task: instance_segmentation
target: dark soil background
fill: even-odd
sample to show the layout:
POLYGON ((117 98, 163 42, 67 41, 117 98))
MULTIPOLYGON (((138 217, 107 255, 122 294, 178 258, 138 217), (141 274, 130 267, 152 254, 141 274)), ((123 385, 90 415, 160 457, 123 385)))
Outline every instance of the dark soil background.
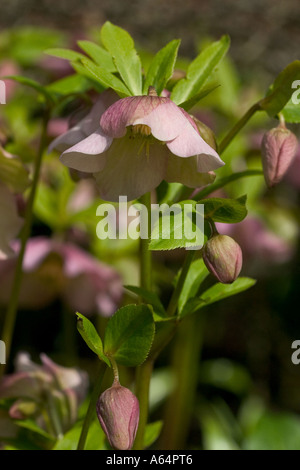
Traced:
POLYGON ((189 57, 194 57, 197 40, 207 36, 215 39, 226 33, 230 35, 232 41, 231 55, 244 79, 250 79, 260 73, 260 79, 269 82, 268 74, 273 77, 290 62, 298 58, 300 38, 299 26, 300 22, 300 2, 293 0, 212 0, 208 1, 192 0, 133 0, 129 1, 119 0, 62 0, 55 2, 51 0, 1 0, 0 28, 9 28, 24 25, 32 25, 58 28, 63 31, 79 34, 92 28, 98 28, 107 20, 127 29, 134 37, 137 45, 155 51, 168 41, 177 37, 182 39, 180 53, 189 57))

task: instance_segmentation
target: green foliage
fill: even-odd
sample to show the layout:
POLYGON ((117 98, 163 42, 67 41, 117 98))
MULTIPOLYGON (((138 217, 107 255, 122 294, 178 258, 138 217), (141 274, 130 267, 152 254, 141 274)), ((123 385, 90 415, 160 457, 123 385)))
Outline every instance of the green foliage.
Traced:
POLYGON ((103 26, 101 30, 101 39, 104 46, 110 53, 113 58, 116 67, 125 84, 133 95, 142 95, 142 83, 141 62, 139 56, 138 56, 134 46, 134 41, 127 31, 107 21, 103 26))
POLYGON ((231 284, 227 284, 217 283, 215 284, 200 295, 200 297, 194 297, 189 299, 184 306, 180 314, 180 318, 185 316, 196 312, 202 308, 231 296, 238 294, 248 289, 253 286, 256 282, 255 280, 250 278, 244 277, 240 277, 231 284))
POLYGON ((274 117, 284 108, 286 104, 290 99, 294 91, 294 89, 292 85, 294 81, 300 79, 300 61, 296 60, 288 65, 276 78, 274 82, 270 88, 265 98, 260 101, 260 107, 267 112, 270 117, 274 117))
POLYGON ((213 43, 204 49, 188 67, 186 78, 181 78, 172 90, 171 98, 175 103, 179 105, 189 100, 199 93, 201 89, 205 84, 216 67, 229 49, 230 41, 229 36, 223 36, 220 40, 213 43))
POLYGON ((155 325, 151 311, 147 305, 136 305, 132 304, 121 308, 109 319, 105 332, 104 343, 104 352, 109 357, 113 357, 116 362, 122 365, 133 367, 142 364, 146 359, 149 353, 153 340, 155 332, 155 325))
POLYGON ((147 72, 143 89, 143 93, 147 94, 149 86, 153 86, 159 96, 163 90, 172 76, 177 56, 179 45, 180 47, 180 40, 174 40, 169 43, 162 49, 156 54, 151 63, 147 72))
POLYGON ((104 354, 103 351, 103 346, 102 341, 95 328, 91 321, 81 314, 77 312, 77 329, 89 348, 102 360, 110 367, 110 362, 104 354))
POLYGON ((245 195, 237 199, 221 198, 212 198, 200 200, 196 204, 204 204, 204 215, 206 219, 211 219, 216 222, 227 223, 237 223, 242 221, 246 217, 247 213, 246 204, 247 196, 245 195))

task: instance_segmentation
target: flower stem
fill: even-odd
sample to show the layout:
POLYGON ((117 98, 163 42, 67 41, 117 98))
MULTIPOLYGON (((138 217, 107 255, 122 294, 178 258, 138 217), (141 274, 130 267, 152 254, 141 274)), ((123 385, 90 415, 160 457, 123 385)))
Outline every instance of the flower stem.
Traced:
MULTIPOLYGON (((148 237, 140 240, 140 286, 145 289, 151 290, 152 286, 152 256, 151 252, 148 247, 151 234, 151 193, 149 192, 141 197, 141 203, 146 207, 147 211, 147 219, 148 237)), ((146 220, 144 218, 143 222, 146 220)), ((141 218, 142 220, 142 213, 141 218)))
POLYGON ((80 437, 77 446, 77 450, 84 450, 85 445, 90 425, 96 413, 96 404, 101 391, 101 387, 103 378, 106 371, 106 365, 104 362, 100 361, 99 369, 97 374, 97 378, 93 388, 88 408, 83 424, 80 437))
POLYGON ((218 146, 218 153, 221 154, 223 153, 225 149, 226 149, 233 139, 238 133, 246 124, 249 120, 257 111, 262 109, 261 108, 260 101, 250 107, 249 109, 242 117, 227 134, 223 139, 218 146))
POLYGON ((158 443, 158 448, 169 450, 184 449, 190 428, 191 419, 193 414, 197 383, 199 363, 199 358, 201 349, 203 332, 203 316, 199 314, 194 314, 185 318, 177 332, 173 349, 172 366, 175 377, 175 388, 167 403, 164 418, 164 427, 158 443))
MULTIPOLYGON (((153 367, 153 362, 150 360, 146 360, 143 364, 136 369, 135 390, 136 395, 139 401, 140 413, 138 430, 133 448, 137 450, 143 449, 144 437, 146 427, 148 419, 149 397, 149 389, 153 367)), ((152 254, 148 247, 149 241, 151 234, 151 193, 149 192, 141 197, 141 203, 147 208, 148 238, 140 240, 140 285, 143 289, 150 290, 152 289, 152 254)))
MULTIPOLYGON (((31 232, 33 209, 39 177, 43 154, 47 144, 46 137, 47 139, 47 127, 50 116, 50 111, 48 110, 44 113, 41 137, 36 159, 32 184, 30 193, 26 207, 25 217, 23 229, 21 235, 21 246, 17 261, 10 299, 4 322, 2 338, 5 343, 7 356, 9 357, 15 325, 17 313, 19 297, 23 273, 22 270, 24 256, 27 242, 31 232)), ((2 372, 5 370, 1 368, 2 372)))
POLYGON ((144 437, 147 423, 148 419, 149 397, 149 390, 151 378, 153 367, 153 360, 146 360, 142 365, 137 368, 136 377, 136 386, 135 393, 139 401, 140 414, 139 421, 139 425, 135 441, 133 448, 135 450, 142 450, 144 447, 144 437))

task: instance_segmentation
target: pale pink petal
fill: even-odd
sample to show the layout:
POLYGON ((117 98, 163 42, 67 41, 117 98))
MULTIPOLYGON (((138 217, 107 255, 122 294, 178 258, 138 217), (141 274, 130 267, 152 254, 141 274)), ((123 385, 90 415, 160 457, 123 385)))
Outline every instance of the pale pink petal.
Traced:
POLYGON ((37 269, 51 252, 52 250, 52 243, 51 239, 48 239, 44 237, 35 237, 28 240, 25 251, 23 263, 23 267, 24 271, 29 272, 37 269))
POLYGON ((202 173, 214 170, 224 165, 224 163, 214 149, 208 145, 196 130, 191 125, 183 129, 180 135, 170 142, 166 144, 172 153, 180 157, 189 157, 197 155, 198 157, 198 171, 202 173))
POLYGON ((99 129, 64 152, 60 157, 61 162, 65 165, 71 168, 88 173, 91 173, 101 171, 105 164, 105 159, 102 154, 111 146, 112 138, 105 135, 99 127, 99 129))
POLYGON ((74 145, 86 137, 86 135, 82 130, 79 124, 78 124, 66 132, 67 133, 62 134, 56 138, 52 141, 48 148, 48 152, 50 152, 54 150, 54 149, 60 152, 63 152, 70 147, 74 145))
POLYGON ((72 389, 80 400, 84 397, 87 391, 88 385, 88 375, 84 372, 75 368, 67 368, 59 365, 52 361, 47 355, 42 353, 40 357, 43 365, 45 372, 53 376, 57 385, 62 390, 72 389))
POLYGON ((128 201, 134 200, 147 192, 156 188, 164 178, 167 166, 168 152, 165 145, 157 143, 150 143, 149 152, 147 156, 147 144, 144 139, 137 136, 131 139, 127 136, 123 139, 115 139, 111 147, 107 152, 106 165, 102 171, 94 174, 101 196, 104 200, 117 201, 120 195, 127 196, 128 201))
POLYGON ((166 99, 153 96, 135 96, 133 97, 127 97, 119 100, 107 109, 100 119, 100 125, 104 132, 111 137, 118 138, 125 136, 128 126, 133 124, 137 120, 152 112, 155 109, 160 106, 161 102, 166 99))
POLYGON ((73 146, 93 133, 99 128, 99 121, 101 116, 108 107, 117 100, 117 95, 111 90, 107 90, 103 92, 93 106, 90 112, 74 126, 66 132, 55 139, 53 141, 50 145, 48 150, 51 151, 55 149, 60 152, 63 152, 67 149, 73 146))
POLYGON ((168 165, 165 180, 168 182, 176 182, 181 183, 191 188, 196 188, 210 184, 214 181, 216 175, 212 172, 202 173, 198 172, 197 165, 197 157, 182 158, 174 155, 170 154, 168 161, 168 165))
MULTIPOLYGON (((160 105, 146 115, 136 118, 132 123, 133 125, 142 124, 150 126, 152 135, 159 140, 165 142, 172 140, 186 131, 188 132, 192 128, 190 122, 184 115, 176 104, 167 98, 161 97, 160 105)), ((188 156, 194 155, 192 154, 188 156)))

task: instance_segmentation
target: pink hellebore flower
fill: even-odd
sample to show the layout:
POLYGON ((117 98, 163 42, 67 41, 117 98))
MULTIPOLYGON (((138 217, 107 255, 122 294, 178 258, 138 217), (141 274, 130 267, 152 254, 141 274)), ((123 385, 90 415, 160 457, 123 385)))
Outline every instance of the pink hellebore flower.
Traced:
MULTIPOLYGON (((89 121, 82 122, 77 127, 77 137, 82 131, 82 138, 73 145, 74 129, 54 141, 51 147, 60 150, 65 147, 60 159, 66 166, 83 172, 92 173, 96 181, 102 198, 106 200, 117 201, 120 195, 127 196, 128 200, 133 200, 154 189, 164 180, 168 182, 177 182, 193 188, 211 183, 216 175, 211 172, 224 164, 215 150, 206 143, 201 136, 195 123, 189 114, 173 102, 166 96, 157 96, 154 90, 151 86, 148 96, 133 96, 120 99, 112 104, 104 113, 98 114, 99 123, 90 114, 89 121), (69 148, 65 149, 68 144, 69 148)), ((96 118, 98 109, 92 112, 96 118)))
MULTIPOLYGON (((109 316, 113 314, 121 301, 122 293, 122 281, 120 275, 111 267, 100 262, 88 253, 71 243, 57 241, 42 237, 36 237, 28 240, 26 248, 23 265, 24 273, 20 295, 20 308, 42 308, 59 297, 73 310, 77 310, 86 315, 98 313, 104 316, 109 316)), ((10 287, 15 266, 15 260, 11 259, 0 263, 0 300, 2 304, 7 302, 7 295, 10 291, 10 287)))
POLYGON ((30 357, 27 353, 23 352, 17 356, 16 365, 16 370, 14 373, 4 376, 0 382, 0 399, 7 398, 12 398, 16 400, 9 409, 9 414, 12 419, 19 419, 34 418, 41 427, 47 428, 47 421, 43 419, 49 407, 48 399, 51 399, 51 403, 57 410, 57 416, 60 417, 62 430, 67 430, 74 424, 77 418, 78 407, 87 395, 89 382, 87 373, 75 368, 67 368, 60 366, 55 363, 45 354, 41 354, 41 365, 35 363, 31 361, 30 357))

